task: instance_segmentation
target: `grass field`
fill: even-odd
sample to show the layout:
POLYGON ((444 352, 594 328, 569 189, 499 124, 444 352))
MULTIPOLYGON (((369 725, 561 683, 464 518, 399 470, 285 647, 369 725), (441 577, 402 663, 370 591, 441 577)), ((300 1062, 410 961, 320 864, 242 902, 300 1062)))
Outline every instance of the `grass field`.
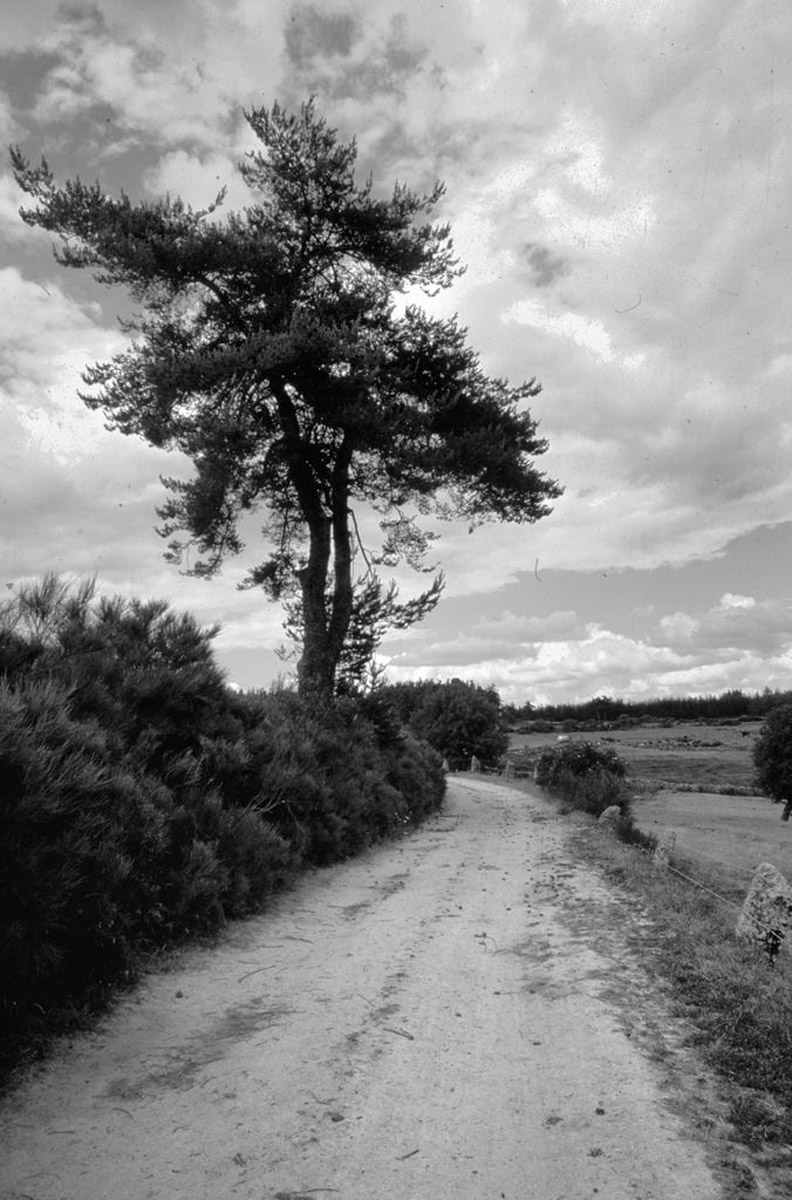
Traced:
MULTIPOLYGON (((633 813, 638 828, 655 835, 676 834, 675 856, 701 865, 696 875, 732 900, 742 902, 757 865, 769 861, 792 880, 792 822, 781 823, 781 807, 758 795, 723 795, 719 788, 751 789, 754 777, 752 749, 761 727, 759 721, 732 726, 682 724, 670 726, 643 726, 634 729, 569 735, 571 739, 595 741, 615 750, 628 766, 630 778, 636 783, 633 813)), ((511 735, 515 760, 557 742, 557 734, 511 735)))
MULTIPOLYGON (((722 786, 751 789, 755 780, 751 752, 761 726, 761 722, 746 722, 739 725, 720 726, 686 723, 667 726, 642 726, 631 729, 594 733, 572 733, 569 739, 599 742, 615 750, 626 763, 633 779, 663 784, 717 789, 722 786)), ((517 756, 556 744, 558 735, 554 734, 511 734, 511 749, 517 756)))
POLYGON ((761 863, 770 862, 788 879, 792 879, 792 823, 781 823, 781 807, 764 798, 732 796, 704 793, 662 791, 654 798, 636 800, 633 809, 635 820, 640 829, 655 835, 676 834, 675 854, 704 865, 708 879, 716 878, 720 890, 726 897, 742 902, 755 870, 761 863))

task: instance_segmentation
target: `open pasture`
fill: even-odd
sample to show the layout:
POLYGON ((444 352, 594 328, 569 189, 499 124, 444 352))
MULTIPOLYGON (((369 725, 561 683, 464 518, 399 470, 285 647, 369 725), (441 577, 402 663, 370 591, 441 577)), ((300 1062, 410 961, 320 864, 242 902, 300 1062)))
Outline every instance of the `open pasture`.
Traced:
MULTIPOLYGON (((739 902, 744 898, 754 872, 761 863, 770 862, 788 879, 792 879, 792 823, 781 823, 781 806, 761 797, 730 796, 702 793, 662 791, 653 799, 639 799, 634 806, 634 817, 640 829, 657 836, 676 834, 675 854, 705 867, 708 878, 716 883, 719 890, 739 902)), ((699 877, 694 865, 693 874, 699 877)))
MULTIPOLYGON (((752 750, 762 724, 757 721, 725 726, 684 723, 669 725, 642 725, 633 729, 570 733, 570 740, 588 740, 614 749, 627 765, 630 777, 635 783, 633 814, 639 829, 657 836, 676 834, 675 856, 690 860, 694 876, 741 903, 757 865, 769 861, 792 880, 792 822, 781 823, 781 806, 760 795, 724 795, 720 788, 750 789, 754 783, 752 750)), ((516 759, 557 743, 557 733, 548 734, 512 735, 512 751, 516 759)))
MULTIPOLYGON (((570 733, 569 740, 586 740, 614 749, 627 765, 631 777, 637 781, 646 781, 651 785, 686 786, 716 791, 723 787, 750 789, 755 781, 751 752, 762 724, 757 721, 725 726, 684 723, 661 725, 643 725, 628 729, 570 733)), ((516 760, 532 751, 558 744, 556 732, 540 734, 511 734, 511 748, 516 760)))

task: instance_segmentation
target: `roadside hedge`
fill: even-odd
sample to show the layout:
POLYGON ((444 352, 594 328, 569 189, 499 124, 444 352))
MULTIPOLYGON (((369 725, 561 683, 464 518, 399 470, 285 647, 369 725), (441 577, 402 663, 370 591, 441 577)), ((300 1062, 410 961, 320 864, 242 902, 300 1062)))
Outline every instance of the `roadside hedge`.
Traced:
POLYGON ((211 651, 215 630, 201 630, 190 615, 172 613, 165 604, 95 600, 90 585, 69 588, 50 576, 0 609, 0 960, 0 1072, 37 1055, 53 1035, 103 1006, 114 991, 135 978, 154 952, 188 936, 210 933, 229 919, 257 912, 305 866, 335 862, 422 820, 442 804, 445 782, 440 756, 401 729, 393 714, 377 700, 344 699, 325 711, 310 711, 288 690, 239 696, 226 687, 211 651))

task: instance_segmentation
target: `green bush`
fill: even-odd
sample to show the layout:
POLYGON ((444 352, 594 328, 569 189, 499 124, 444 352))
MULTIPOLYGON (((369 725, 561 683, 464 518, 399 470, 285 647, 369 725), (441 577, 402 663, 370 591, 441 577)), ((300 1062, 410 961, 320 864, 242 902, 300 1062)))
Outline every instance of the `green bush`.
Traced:
POLYGON ((320 865, 349 856, 410 823, 416 823, 441 805, 446 787, 440 756, 405 734, 395 734, 391 721, 373 723, 369 718, 370 704, 347 698, 318 713, 308 711, 293 693, 282 692, 259 698, 261 726, 266 735, 260 766, 261 793, 267 798, 269 816, 278 830, 295 841, 307 860, 320 865))
POLYGON ((4 1018, 15 1027, 24 1009, 45 1009, 79 991, 86 997, 102 991, 127 968, 135 924, 145 925, 157 905, 156 863, 164 846, 167 797, 154 785, 147 787, 111 762, 106 734, 93 723, 75 721, 69 712, 69 693, 52 681, 29 681, 13 692, 5 682, 0 683, 0 778, 4 779, 0 802, 0 856, 4 865, 0 890, 0 1004, 4 1018))
POLYGON ((756 770, 758 785, 766 795, 777 801, 792 800, 792 705, 786 704, 772 709, 768 714, 753 748, 753 759, 756 770))
POLYGON ((339 700, 326 710, 310 710, 290 691, 239 697, 225 687, 211 652, 212 631, 202 631, 190 616, 177 616, 159 603, 94 601, 90 584, 70 590, 53 577, 23 589, 0 608, 0 945, 0 1015, 6 1028, 0 1064, 7 1068, 71 1017, 103 1003, 116 985, 133 978, 150 951, 184 937, 213 930, 226 920, 260 910, 269 895, 287 885, 302 864, 336 862, 424 818, 441 805, 446 784, 439 755, 401 730, 397 714, 383 696, 339 700))
POLYGON ((4 865, 0 885, 0 1017, 5 1028, 1 1061, 13 1061, 38 1034, 62 1021, 64 1012, 89 1009, 106 998, 112 988, 136 975, 143 954, 186 934, 213 928, 226 919, 257 910, 267 895, 285 885, 297 869, 297 854, 253 807, 225 806, 219 794, 201 783, 207 765, 187 754, 171 764, 167 781, 132 772, 114 757, 112 741, 96 722, 74 719, 71 694, 57 682, 35 679, 0 684, 0 856, 4 865))
POLYGON ((97 597, 90 581, 71 587, 53 574, 40 581, 22 586, 0 608, 0 671, 11 684, 22 679, 55 679, 70 691, 70 712, 75 719, 97 721, 106 732, 111 750, 119 757, 126 757, 137 771, 160 774, 166 759, 190 749, 198 753, 206 739, 238 740, 243 734, 238 704, 225 685, 222 672, 214 661, 212 644, 217 628, 201 628, 190 614, 173 612, 163 601, 97 597))
POLYGON ((576 777, 584 776, 595 770, 599 769, 618 777, 623 777, 626 772, 625 765, 613 749, 601 747, 588 741, 570 741, 543 750, 538 760, 536 770, 536 782, 551 789, 564 772, 576 777))
POLYGON ((630 795, 623 778, 600 767, 595 767, 586 774, 578 775, 571 772, 562 772, 551 790, 573 807, 595 816, 600 816, 608 807, 617 806, 622 810, 622 815, 626 816, 629 810, 630 795))
POLYGON ((597 817, 607 808, 616 804, 626 819, 629 812, 630 793, 625 782, 626 766, 613 749, 600 747, 590 742, 569 742, 544 750, 538 759, 535 776, 536 782, 574 807, 597 817))
POLYGON ((468 765, 473 754, 486 763, 496 762, 506 753, 509 743, 506 721, 497 690, 456 679, 447 682, 423 681, 388 686, 382 689, 382 696, 396 711, 400 719, 416 737, 425 741, 453 765, 468 765))

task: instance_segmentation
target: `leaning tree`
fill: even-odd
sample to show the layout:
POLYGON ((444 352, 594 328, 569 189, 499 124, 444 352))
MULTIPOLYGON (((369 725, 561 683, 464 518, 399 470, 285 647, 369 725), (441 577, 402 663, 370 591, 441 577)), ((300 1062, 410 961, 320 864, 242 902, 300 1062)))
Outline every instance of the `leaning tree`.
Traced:
POLYGON ((364 609, 403 624, 426 613, 440 595, 438 583, 402 609, 388 591, 371 592, 375 567, 405 560, 419 567, 431 536, 420 528, 420 517, 533 522, 546 515, 561 489, 533 463, 547 448, 525 403, 540 391, 534 379, 517 387, 485 374, 458 321, 432 317, 418 307, 394 303, 409 288, 431 293, 449 287, 460 273, 448 227, 425 220, 443 194, 442 184, 423 196, 398 183, 388 198, 355 177, 356 143, 341 141, 310 101, 295 115, 276 104, 244 114, 261 145, 239 165, 253 202, 241 211, 221 215, 217 202, 201 212, 172 197, 136 203, 75 179, 58 186, 45 159, 36 167, 13 148, 14 177, 36 204, 21 211, 25 221, 59 235, 55 258, 64 266, 91 269, 100 283, 125 286, 140 311, 123 325, 131 339, 127 350, 85 372, 87 406, 105 411, 110 428, 186 454, 195 467, 191 479, 164 478, 169 495, 159 511, 169 559, 196 575, 215 575, 226 556, 242 550, 240 520, 251 511, 262 513, 265 556, 250 572, 245 583, 297 606, 300 629, 299 687, 302 695, 332 696, 351 630, 360 629, 364 609), (376 552, 364 553, 354 513, 361 505, 378 513, 383 534, 376 552), (356 578, 355 555, 360 549, 367 570, 356 578))

